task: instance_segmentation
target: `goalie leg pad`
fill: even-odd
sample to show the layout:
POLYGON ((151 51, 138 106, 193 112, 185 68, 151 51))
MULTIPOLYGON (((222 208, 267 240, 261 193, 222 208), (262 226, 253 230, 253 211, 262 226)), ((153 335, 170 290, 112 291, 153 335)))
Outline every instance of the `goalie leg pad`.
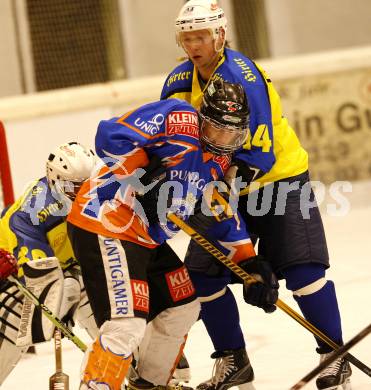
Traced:
POLYGON ((0 282, 0 387, 5 380, 16 365, 26 348, 20 348, 15 345, 19 326, 22 309, 23 298, 22 294, 15 285, 7 281, 0 282))
POLYGON ((83 384, 81 388, 94 389, 121 390, 121 386, 127 373, 133 357, 130 354, 129 356, 116 354, 103 346, 100 338, 97 338, 87 353, 88 354, 86 364, 83 373, 82 380, 83 384))
MULTIPOLYGON (((45 304, 54 314, 59 314, 63 292, 64 277, 58 259, 54 257, 49 258, 40 259, 27 262, 23 266, 24 276, 26 283, 26 287, 38 297, 41 303, 45 304)), ((40 342, 48 341, 52 338, 54 330, 54 324, 38 310, 35 310, 34 304, 26 297, 24 301, 18 336, 16 344, 21 347, 31 345, 40 342)))
POLYGON ((81 376, 83 385, 80 388, 90 389, 90 385, 95 389, 101 389, 119 390, 124 378, 128 372, 132 357, 132 353, 138 346, 144 335, 146 324, 146 320, 142 318, 132 317, 128 318, 113 319, 104 323, 100 329, 100 335, 95 341, 90 349, 86 352, 82 367, 82 372, 81 376), (102 386, 106 383, 106 387, 102 386))
POLYGON ((184 338, 193 324, 195 323, 199 315, 200 307, 199 301, 195 300, 184 305, 170 308, 163 311, 158 315, 147 326, 145 336, 139 348, 139 353, 138 374, 144 379, 156 385, 166 385, 171 378, 173 369, 180 350, 184 342, 184 338))
POLYGON ((130 355, 138 347, 144 336, 146 325, 146 319, 135 317, 129 318, 118 318, 107 321, 101 326, 100 330, 101 340, 105 348, 109 348, 113 352, 117 354, 123 354, 130 355))
POLYGON ((81 328, 85 329, 89 336, 93 339, 97 338, 99 333, 99 329, 96 323, 88 297, 84 287, 81 291, 81 298, 79 306, 76 315, 76 319, 81 328))
POLYGON ((20 359, 22 355, 27 349, 27 347, 22 348, 18 347, 13 343, 12 343, 6 339, 0 339, 0 387, 14 368, 20 359))
POLYGON ((16 342, 20 321, 22 311, 23 301, 23 295, 14 284, 7 281, 5 282, 1 282, 0 291, 0 339, 6 339, 15 344, 16 342))

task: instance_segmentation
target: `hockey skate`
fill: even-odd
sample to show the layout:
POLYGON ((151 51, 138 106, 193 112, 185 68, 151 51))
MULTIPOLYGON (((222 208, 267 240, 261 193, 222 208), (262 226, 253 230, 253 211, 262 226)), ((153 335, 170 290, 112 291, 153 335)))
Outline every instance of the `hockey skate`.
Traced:
POLYGON ((122 389, 129 389, 136 390, 141 389, 146 390, 157 389, 180 390, 193 390, 193 388, 184 385, 181 383, 188 383, 190 379, 190 369, 189 364, 184 354, 183 353, 174 371, 173 376, 168 385, 169 386, 156 386, 151 383, 144 380, 145 379, 140 378, 137 372, 137 361, 134 357, 127 376, 128 380, 128 385, 123 384, 122 389))
POLYGON ((140 378, 138 378, 134 380, 130 379, 128 384, 126 388, 128 389, 126 390, 193 390, 193 388, 191 387, 184 386, 181 384, 169 384, 166 386, 159 385, 155 385, 139 377, 140 378))
POLYGON ((196 390, 226 390, 234 386, 238 386, 240 390, 255 390, 252 382, 254 379, 254 373, 245 349, 233 350, 217 351, 212 354, 211 358, 216 359, 213 370, 212 378, 207 381, 202 383, 197 386, 196 390))
POLYGON ((173 374, 173 378, 169 381, 171 385, 175 385, 181 383, 187 383, 190 381, 191 377, 189 364, 184 354, 185 353, 183 353, 175 369, 173 374))
MULTIPOLYGON (((317 388, 320 390, 351 390, 350 377, 352 373, 350 365, 344 358, 338 358, 320 373, 316 381, 317 388)), ((328 357, 331 353, 320 354, 320 360, 321 362, 328 357)))

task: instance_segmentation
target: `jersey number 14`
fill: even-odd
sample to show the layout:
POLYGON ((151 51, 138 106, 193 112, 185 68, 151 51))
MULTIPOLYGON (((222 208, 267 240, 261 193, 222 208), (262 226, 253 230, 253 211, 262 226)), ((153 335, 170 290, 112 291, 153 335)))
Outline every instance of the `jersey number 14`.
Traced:
POLYGON ((245 143, 243 146, 244 149, 251 150, 252 146, 259 147, 261 147, 262 151, 262 152, 267 153, 269 152, 272 145, 272 142, 270 138, 268 127, 266 124, 263 124, 259 125, 254 134, 252 138, 251 133, 249 130, 248 135, 245 143))

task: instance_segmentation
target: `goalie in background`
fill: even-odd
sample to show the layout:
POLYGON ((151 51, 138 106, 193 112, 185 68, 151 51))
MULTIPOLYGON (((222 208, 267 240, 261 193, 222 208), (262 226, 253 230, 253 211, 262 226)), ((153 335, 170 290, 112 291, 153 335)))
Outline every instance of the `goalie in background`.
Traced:
MULTIPOLYGON (((234 153, 232 167, 226 176, 232 180, 239 177, 247 184, 246 194, 239 199, 239 210, 251 234, 259 239, 259 252, 272 267, 278 278, 285 279, 287 288, 291 290, 305 318, 339 345, 343 344, 341 321, 334 283, 326 278, 325 271, 330 266, 325 235, 320 214, 310 183, 308 168, 308 156, 282 112, 280 99, 270 79, 260 66, 242 54, 226 47, 227 22, 223 10, 215 0, 189 0, 181 9, 175 23, 176 39, 189 58, 170 72, 164 84, 161 99, 176 98, 187 100, 197 109, 212 81, 220 79, 232 83, 240 83, 245 91, 250 108, 249 136, 243 148, 234 153), (267 208, 266 195, 272 194, 267 208)), ((216 265, 214 259, 192 241, 185 260, 198 295, 202 301, 201 316, 214 345, 215 351, 211 356, 216 360, 213 378, 197 386, 201 390, 224 390, 237 384, 245 384, 247 388, 252 388, 252 370, 246 355, 245 342, 239 322, 239 314, 234 296, 227 286, 232 281, 230 272, 216 265), (200 267, 202 257, 204 266, 200 267)), ((316 381, 318 389, 349 388, 350 366, 346 360, 339 358, 320 374, 316 381)), ((269 310, 263 299, 255 299, 245 288, 244 297, 247 302, 269 310)), ((331 352, 331 348, 318 338, 318 352, 322 361, 331 352)), ((200 232, 214 239, 223 240, 217 229, 205 233, 200 225, 200 232)))
MULTIPOLYGON (((52 269, 38 271, 33 265, 40 259, 51 258, 49 263, 56 260, 61 276, 62 294, 53 295, 52 287, 45 298, 50 309, 54 308, 54 313, 71 327, 75 317, 91 336, 95 337, 97 329, 80 275, 80 271, 67 235, 66 218, 76 193, 82 184, 91 174, 95 166, 96 158, 93 152, 77 142, 69 142, 59 146, 50 154, 46 163, 46 176, 34 181, 14 204, 2 211, 0 222, 0 248, 14 255, 18 264, 18 276, 23 282, 30 283, 37 289, 39 278, 52 269)), ((24 297, 16 286, 7 280, 0 280, 0 385, 2 384, 29 345, 44 341, 52 336, 54 326, 46 317, 30 316, 26 329, 19 333, 24 297)), ((58 275, 52 270, 47 281, 57 281, 58 275)))

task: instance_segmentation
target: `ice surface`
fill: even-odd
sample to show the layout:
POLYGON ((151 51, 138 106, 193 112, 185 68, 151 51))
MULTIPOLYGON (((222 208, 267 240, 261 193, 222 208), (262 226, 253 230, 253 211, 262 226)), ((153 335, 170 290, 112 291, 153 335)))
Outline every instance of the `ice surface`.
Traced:
MULTIPOLYGON (((342 315, 344 337, 347 341, 371 322, 371 204, 368 191, 363 188, 358 194, 357 202, 351 204, 351 211, 345 216, 329 216, 326 210, 326 205, 322 205, 324 222, 327 236, 332 266, 328 272, 327 277, 335 281, 342 315)), ((257 390, 286 390, 318 364, 318 357, 314 350, 315 346, 312 335, 279 309, 274 313, 269 315, 258 309, 244 304, 239 289, 232 287, 239 301, 241 321, 247 343, 249 355, 256 374, 255 386, 257 390)), ((23 358, 2 386, 1 390, 37 390, 48 389, 48 379, 55 372, 52 342, 37 346, 37 355, 23 358)), ((211 343, 202 324, 198 321, 191 330, 186 347, 186 353, 192 369, 191 385, 195 385, 211 376, 213 361, 208 357, 213 351, 211 343)), ((70 390, 78 389, 80 363, 83 355, 69 340, 63 340, 63 358, 64 372, 70 376, 70 390)), ((371 334, 352 349, 351 353, 371 367, 371 334)), ((371 378, 354 367, 352 376, 353 390, 371 390, 371 378)), ((279 297, 296 310, 297 306, 282 282, 279 297)), ((186 237, 180 236, 173 240, 173 244, 178 253, 183 254, 186 246, 186 237)), ((88 343, 88 338, 85 333, 75 328, 75 332, 88 343)), ((315 389, 314 380, 304 388, 315 389)))

